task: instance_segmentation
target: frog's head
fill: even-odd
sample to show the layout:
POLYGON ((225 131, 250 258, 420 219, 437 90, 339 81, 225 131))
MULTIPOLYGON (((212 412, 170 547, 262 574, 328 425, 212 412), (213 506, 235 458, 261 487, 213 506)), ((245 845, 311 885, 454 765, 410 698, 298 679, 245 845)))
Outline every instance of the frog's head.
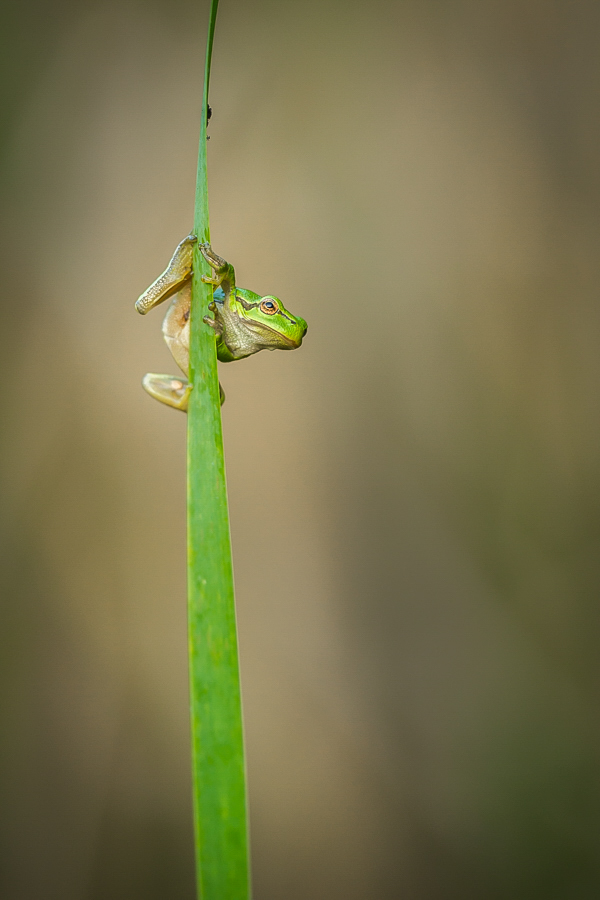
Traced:
POLYGON ((239 311, 246 327, 254 333, 256 342, 261 344, 263 348, 272 350, 277 349, 291 350, 300 347, 307 330, 307 324, 305 320, 288 312, 279 298, 270 295, 250 300, 238 293, 236 298, 241 306, 239 311))

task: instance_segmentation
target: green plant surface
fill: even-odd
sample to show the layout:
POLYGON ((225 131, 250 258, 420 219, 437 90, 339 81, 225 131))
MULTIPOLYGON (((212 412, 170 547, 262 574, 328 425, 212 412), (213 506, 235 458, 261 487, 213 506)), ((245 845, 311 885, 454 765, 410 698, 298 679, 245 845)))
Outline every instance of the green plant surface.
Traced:
MULTIPOLYGON (((202 320, 212 296, 212 288, 201 280, 202 275, 210 275, 209 267, 196 247, 192 288, 190 379, 193 386, 188 407, 188 604, 192 753, 195 841, 198 895, 203 900, 247 900, 250 894, 245 767, 233 575, 214 332, 202 320)), ((218 0, 211 0, 200 133, 194 227, 199 243, 209 241, 206 153, 206 133, 210 68, 218 0)))

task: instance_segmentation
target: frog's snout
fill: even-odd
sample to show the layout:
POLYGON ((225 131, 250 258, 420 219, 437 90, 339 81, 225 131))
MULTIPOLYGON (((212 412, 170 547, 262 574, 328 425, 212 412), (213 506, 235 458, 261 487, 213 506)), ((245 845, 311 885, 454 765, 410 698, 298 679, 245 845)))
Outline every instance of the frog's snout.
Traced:
POLYGON ((295 347, 298 348, 300 347, 308 329, 308 325, 302 321, 302 326, 300 330, 299 329, 299 334, 298 338, 295 343, 295 347))

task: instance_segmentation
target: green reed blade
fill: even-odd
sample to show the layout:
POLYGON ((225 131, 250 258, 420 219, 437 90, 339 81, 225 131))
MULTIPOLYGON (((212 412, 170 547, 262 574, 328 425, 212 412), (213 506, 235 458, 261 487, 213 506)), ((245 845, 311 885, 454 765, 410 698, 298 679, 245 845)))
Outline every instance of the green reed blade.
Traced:
MULTIPOLYGON (((192 753, 195 838, 198 896, 203 900, 248 900, 250 893, 244 749, 232 564, 214 331, 201 321, 212 298, 212 289, 200 279, 211 272, 200 253, 195 250, 192 292, 190 379, 194 386, 189 400, 188 421, 188 597, 192 753)), ((212 0, 209 23, 199 147, 194 229, 200 243, 209 240, 206 152, 206 120, 212 47, 218 0, 212 0)))

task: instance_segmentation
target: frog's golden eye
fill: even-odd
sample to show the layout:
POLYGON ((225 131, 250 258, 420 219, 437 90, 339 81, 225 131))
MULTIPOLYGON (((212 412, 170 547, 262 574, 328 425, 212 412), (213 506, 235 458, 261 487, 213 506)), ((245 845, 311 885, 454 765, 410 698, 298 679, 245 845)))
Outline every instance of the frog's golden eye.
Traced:
POLYGON ((270 298, 267 298, 262 300, 260 304, 260 310, 268 315, 272 315, 278 312, 279 307, 276 301, 270 298))

